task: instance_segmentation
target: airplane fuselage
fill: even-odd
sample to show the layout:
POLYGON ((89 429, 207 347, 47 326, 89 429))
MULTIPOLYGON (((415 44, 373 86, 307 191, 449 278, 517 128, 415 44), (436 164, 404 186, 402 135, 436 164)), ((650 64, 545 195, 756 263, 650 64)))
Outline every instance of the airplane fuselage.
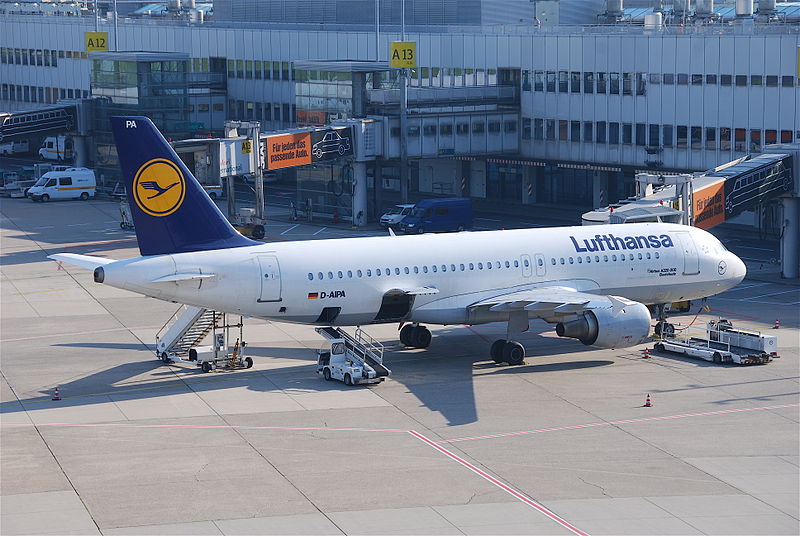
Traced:
POLYGON ((621 296, 647 305, 702 298, 733 288, 745 276, 744 264, 706 231, 672 224, 636 224, 551 228, 272 243, 257 246, 143 257, 103 265, 102 282, 157 298, 261 318, 299 323, 353 325, 403 320, 439 324, 475 324, 508 319, 503 314, 484 310, 471 310, 469 305, 501 294, 540 287, 565 287, 592 294, 621 296))

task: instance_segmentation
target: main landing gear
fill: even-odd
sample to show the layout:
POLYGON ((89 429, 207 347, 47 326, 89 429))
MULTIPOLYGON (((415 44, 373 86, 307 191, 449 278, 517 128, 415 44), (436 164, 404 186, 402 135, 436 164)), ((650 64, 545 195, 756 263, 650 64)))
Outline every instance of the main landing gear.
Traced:
POLYGON ((427 348, 430 344, 432 337, 430 330, 426 327, 415 324, 409 324, 402 327, 400 331, 400 342, 406 346, 418 348, 427 348))
POLYGON ((675 332, 674 324, 667 322, 666 304, 657 304, 657 322, 654 329, 655 335, 660 338, 673 336, 675 332))
POLYGON ((511 340, 516 335, 522 334, 529 329, 529 320, 527 311, 515 311, 510 314, 507 326, 507 335, 506 339, 495 340, 490 349, 490 356, 493 361, 498 364, 506 362, 510 365, 523 365, 525 356, 525 348, 521 343, 511 340))

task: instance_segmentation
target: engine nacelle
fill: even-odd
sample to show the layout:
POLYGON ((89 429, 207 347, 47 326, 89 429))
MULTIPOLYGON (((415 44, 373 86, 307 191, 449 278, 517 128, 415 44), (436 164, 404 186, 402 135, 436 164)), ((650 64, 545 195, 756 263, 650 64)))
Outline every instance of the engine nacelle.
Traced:
POLYGON ((556 332, 558 336, 563 337, 576 338, 586 345, 591 345, 603 348, 622 348, 636 345, 640 343, 649 335, 651 318, 648 309, 644 304, 637 302, 615 297, 616 304, 612 307, 604 309, 593 309, 582 314, 576 319, 556 324, 556 332))

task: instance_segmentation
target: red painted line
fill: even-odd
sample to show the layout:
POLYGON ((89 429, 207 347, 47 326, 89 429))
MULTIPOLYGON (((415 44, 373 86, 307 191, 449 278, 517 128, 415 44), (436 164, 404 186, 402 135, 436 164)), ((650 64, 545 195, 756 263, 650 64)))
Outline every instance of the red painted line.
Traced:
POLYGON ((141 329, 155 329, 161 327, 157 325, 155 326, 125 327, 121 328, 114 328, 102 330, 83 331, 81 332, 63 333, 49 334, 36 336, 5 339, 0 339, 0 342, 10 342, 32 340, 55 337, 60 337, 78 335, 82 335, 100 333, 119 331, 125 331, 141 329))
POLYGON ((400 429, 383 429, 349 428, 309 427, 252 426, 236 425, 191 425, 169 424, 143 424, 121 423, 14 423, 0 422, 0 426, 39 427, 68 427, 91 428, 116 428, 155 429, 212 429, 235 430, 269 430, 292 431, 338 431, 361 432, 408 432, 408 430, 400 429))
POLYGON ((794 407, 800 406, 800 403, 760 407, 723 410, 709 412, 685 414, 622 420, 575 425, 569 426, 546 428, 534 430, 500 433, 481 436, 466 437, 437 441, 438 444, 459 442, 464 441, 488 439, 513 436, 526 435, 549 432, 570 430, 587 428, 654 421, 706 416, 776 409, 794 407))
POLYGON ((407 432, 458 463, 472 471, 517 499, 540 512, 578 536, 588 536, 588 534, 582 531, 536 501, 530 498, 470 463, 428 438, 413 430, 407 432))

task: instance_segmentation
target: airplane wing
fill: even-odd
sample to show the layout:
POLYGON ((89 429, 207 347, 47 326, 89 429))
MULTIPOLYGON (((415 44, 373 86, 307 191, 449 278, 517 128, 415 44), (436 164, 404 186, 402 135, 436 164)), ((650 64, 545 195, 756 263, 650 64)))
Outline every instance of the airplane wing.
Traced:
POLYGON ((114 260, 100 257, 83 255, 68 253, 60 253, 51 255, 46 258, 61 262, 66 262, 73 265, 91 270, 93 270, 99 266, 101 266, 115 262, 114 260))
POLYGON ((417 287, 415 288, 399 289, 404 293, 408 295, 433 295, 439 293, 439 288, 434 287, 425 286, 427 287, 417 287))
POLYGON ((619 305, 625 305, 618 298, 581 292, 568 287, 552 286, 512 292, 479 301, 469 306, 470 309, 485 308, 491 311, 500 312, 510 312, 524 310, 542 316, 552 316, 552 313, 561 314, 577 313, 585 310, 596 309, 607 309, 619 305))

